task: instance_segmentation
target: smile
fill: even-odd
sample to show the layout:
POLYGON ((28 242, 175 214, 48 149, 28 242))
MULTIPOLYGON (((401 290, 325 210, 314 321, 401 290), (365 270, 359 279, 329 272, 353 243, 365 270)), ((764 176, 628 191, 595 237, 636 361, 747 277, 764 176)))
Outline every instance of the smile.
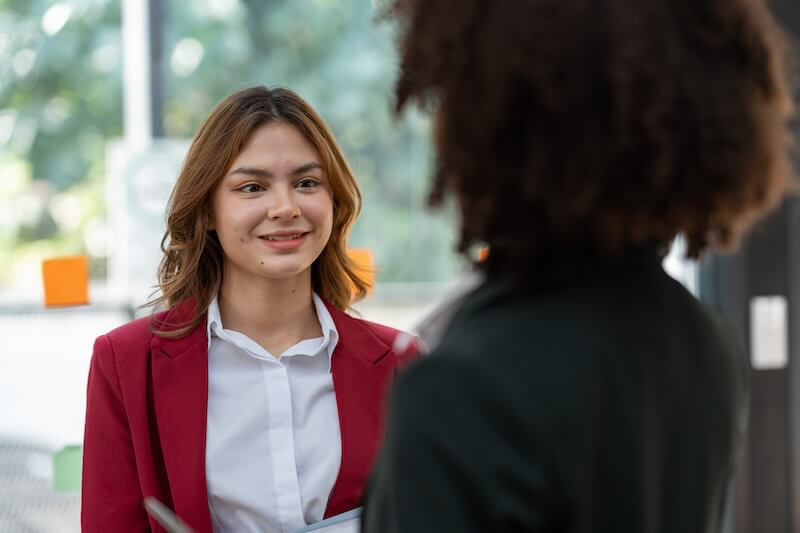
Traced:
POLYGON ((259 237, 259 238, 270 241, 289 241, 299 239, 307 234, 305 233, 295 233, 297 234, 277 235, 270 235, 259 237))
POLYGON ((310 232, 286 233, 279 233, 260 236, 259 239, 268 247, 275 251, 282 253, 289 253, 300 249, 306 241, 306 238, 310 232))

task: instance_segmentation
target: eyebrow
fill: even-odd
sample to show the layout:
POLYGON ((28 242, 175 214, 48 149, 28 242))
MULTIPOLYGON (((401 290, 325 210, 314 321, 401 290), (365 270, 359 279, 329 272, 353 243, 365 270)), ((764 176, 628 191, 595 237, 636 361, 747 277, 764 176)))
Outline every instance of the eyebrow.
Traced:
MULTIPOLYGON (((274 178, 274 174, 267 170, 255 167, 238 167, 229 173, 229 175, 238 174, 242 174, 264 178, 274 178)), ((323 170, 323 166, 316 162, 310 162, 293 169, 289 174, 292 176, 296 176, 315 169, 323 170)))

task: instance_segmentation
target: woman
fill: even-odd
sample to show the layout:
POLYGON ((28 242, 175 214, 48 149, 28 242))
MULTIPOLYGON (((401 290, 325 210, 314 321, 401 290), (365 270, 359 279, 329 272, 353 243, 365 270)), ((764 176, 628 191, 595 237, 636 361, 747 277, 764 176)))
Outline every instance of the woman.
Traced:
POLYGON ((360 194, 353 175, 326 124, 306 102, 289 90, 254 87, 229 96, 213 111, 193 141, 170 200, 159 278, 161 294, 152 304, 166 307, 166 311, 129 323, 97 339, 90 369, 84 448, 82 523, 84 531, 139 531, 160 528, 146 516, 141 500, 153 496, 171 508, 196 531, 289 531, 357 506, 380 434, 382 396, 402 361, 414 356, 414 348, 392 351, 398 331, 351 317, 344 313, 354 298, 364 297, 367 286, 346 254, 346 238, 360 208, 360 194))
POLYGON ((755 216, 777 204, 789 187, 792 102, 783 35, 762 0, 493 0, 394 0, 391 14, 399 21, 402 76, 396 86, 398 109, 415 102, 435 111, 438 162, 431 199, 435 203, 452 194, 461 212, 461 251, 488 243, 485 283, 467 296, 436 349, 395 383, 386 439, 365 506, 364 525, 367 532, 661 532, 704 533, 721 530, 726 497, 745 436, 748 389, 748 363, 732 331, 661 268, 663 253, 679 233, 685 237, 691 257, 713 247, 731 246, 755 216))

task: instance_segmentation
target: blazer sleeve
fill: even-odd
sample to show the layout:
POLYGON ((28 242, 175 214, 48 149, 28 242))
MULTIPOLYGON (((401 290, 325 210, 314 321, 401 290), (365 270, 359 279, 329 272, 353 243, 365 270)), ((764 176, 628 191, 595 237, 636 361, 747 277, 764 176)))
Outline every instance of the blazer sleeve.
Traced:
POLYGON ((81 517, 82 531, 86 533, 111 531, 118 532, 140 532, 149 530, 148 521, 142 502, 142 496, 137 471, 132 439, 118 377, 113 349, 110 341, 105 335, 96 339, 89 372, 83 458, 81 517))
POLYGON ((516 445, 509 437, 516 429, 504 427, 509 421, 501 412, 506 405, 498 405, 493 399, 502 395, 502 389, 487 386, 482 370, 450 361, 437 354, 414 365, 400 376, 394 388, 386 438, 368 487, 362 524, 363 533, 432 533, 446 531, 473 533, 488 531, 545 531, 547 504, 539 498, 546 482, 539 462, 519 461, 516 445))

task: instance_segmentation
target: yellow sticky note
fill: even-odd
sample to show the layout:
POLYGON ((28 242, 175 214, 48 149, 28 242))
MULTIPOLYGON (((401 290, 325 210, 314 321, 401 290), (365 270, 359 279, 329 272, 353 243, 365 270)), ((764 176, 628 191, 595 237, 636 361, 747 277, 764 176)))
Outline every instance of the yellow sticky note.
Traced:
POLYGON ((42 262, 42 269, 44 286, 45 306, 61 306, 84 305, 88 304, 88 285, 89 277, 88 258, 84 256, 74 256, 49 259, 42 262))
POLYGON ((356 267, 356 272, 362 280, 366 282, 369 287, 369 293, 371 293, 375 282, 375 272, 373 255, 370 249, 366 248, 352 248, 348 249, 348 256, 356 267))

